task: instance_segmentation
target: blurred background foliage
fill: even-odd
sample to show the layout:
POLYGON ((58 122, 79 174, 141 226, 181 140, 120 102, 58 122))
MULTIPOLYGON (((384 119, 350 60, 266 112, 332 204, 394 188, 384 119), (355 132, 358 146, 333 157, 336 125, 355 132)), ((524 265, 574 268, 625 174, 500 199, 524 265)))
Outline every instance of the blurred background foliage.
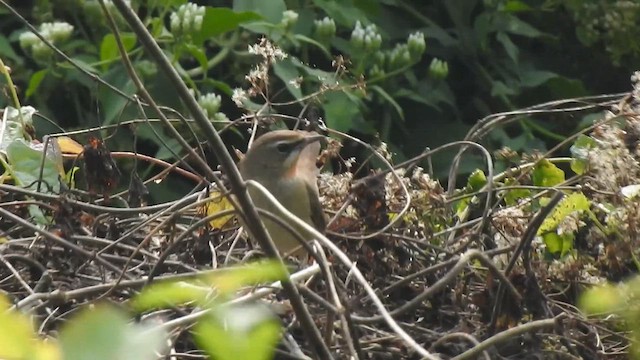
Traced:
MULTIPOLYGON (((257 57, 247 49, 265 36, 289 55, 270 69, 269 102, 279 103, 268 110, 297 117, 309 103, 318 109, 329 127, 373 141, 377 135, 400 160, 445 143, 462 139, 471 126, 487 115, 514 110, 552 100, 629 90, 629 75, 640 68, 640 1, 602 0, 440 0, 436 1, 368 0, 237 0, 233 1, 134 0, 130 2, 219 128, 244 113, 233 100, 250 110, 263 106, 266 100, 236 89, 248 88, 247 76, 256 67, 257 57)), ((144 118, 138 107, 86 76, 28 32, 27 26, 4 7, 0 7, 0 55, 10 68, 23 105, 31 105, 52 122, 39 118, 34 121, 38 135, 65 130, 83 129, 144 118)), ((8 2, 31 24, 76 63, 128 94, 136 93, 120 58, 116 44, 97 0, 20 0, 8 2)), ((492 132, 484 144, 492 151, 506 146, 521 153, 547 149, 582 125, 580 119, 563 119, 561 115, 540 115, 492 132)), ((132 151, 135 143, 138 151, 166 160, 175 160, 169 148, 177 149, 176 141, 168 137, 159 125, 145 125, 101 132, 112 150, 132 151)), ((116 16, 126 49, 149 91, 159 104, 184 111, 166 79, 157 70, 127 26, 116 16)), ((450 159, 443 155, 434 160, 436 175, 446 176, 450 159)), ((165 194, 177 196, 189 187, 164 182, 165 194)), ((224 133, 229 142, 242 148, 243 139, 236 131, 224 133)), ((472 160, 464 167, 468 171, 481 165, 472 160)), ((0 97, 0 106, 9 105, 8 97, 0 97)), ((117 13, 113 5, 106 1, 113 14, 117 13)))

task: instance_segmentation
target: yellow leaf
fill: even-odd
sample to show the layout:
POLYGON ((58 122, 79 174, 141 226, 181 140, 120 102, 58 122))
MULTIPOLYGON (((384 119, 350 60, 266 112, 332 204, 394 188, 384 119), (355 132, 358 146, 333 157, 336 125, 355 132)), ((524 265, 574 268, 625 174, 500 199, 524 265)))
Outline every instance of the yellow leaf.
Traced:
MULTIPOLYGON (((211 191, 210 196, 210 200, 205 207, 205 216, 213 215, 227 210, 233 210, 234 208, 228 198, 221 196, 220 192, 216 191, 211 191)), ((222 229, 227 223, 235 215, 232 214, 218 217, 217 217, 210 221, 211 227, 215 229, 222 229)))

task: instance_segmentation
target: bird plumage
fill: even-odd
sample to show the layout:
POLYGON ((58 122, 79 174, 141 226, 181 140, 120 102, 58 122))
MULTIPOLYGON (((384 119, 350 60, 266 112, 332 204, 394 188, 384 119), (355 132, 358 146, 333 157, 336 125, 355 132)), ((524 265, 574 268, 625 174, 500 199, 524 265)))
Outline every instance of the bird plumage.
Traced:
MULTIPOLYGON (((258 138, 238 164, 241 175, 246 180, 254 180, 261 184, 286 208, 308 224, 323 232, 326 226, 326 220, 319 199, 317 180, 319 170, 316 165, 316 159, 319 153, 321 146, 319 142, 323 137, 319 135, 305 132, 286 130, 276 130, 268 133, 258 138)), ((280 253, 303 258, 306 254, 300 243, 289 231, 273 221, 260 216, 280 253)), ((250 187, 249 192, 256 206, 279 216, 277 209, 258 191, 250 187)), ((307 241, 312 239, 311 235, 302 228, 290 223, 307 241)))

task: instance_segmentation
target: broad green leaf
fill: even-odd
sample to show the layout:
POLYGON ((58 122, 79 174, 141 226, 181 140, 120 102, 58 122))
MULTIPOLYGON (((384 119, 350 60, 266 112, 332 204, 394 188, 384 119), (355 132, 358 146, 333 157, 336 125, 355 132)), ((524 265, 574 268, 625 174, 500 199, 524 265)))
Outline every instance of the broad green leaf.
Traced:
POLYGON ((281 329, 279 322, 275 320, 268 310, 262 306, 254 305, 244 305, 240 306, 225 306, 220 309, 215 309, 213 315, 198 322, 194 328, 194 335, 197 345, 211 357, 218 360, 234 360, 238 359, 249 360, 267 360, 273 358, 275 347, 280 337, 281 329))
POLYGON ((540 235, 550 232, 554 232, 561 222, 569 215, 575 212, 579 212, 588 211, 590 207, 590 203, 586 196, 580 192, 574 192, 569 195, 564 197, 554 209, 552 213, 546 218, 536 233, 540 235))
POLYGON ((233 11, 240 13, 243 12, 255 12, 271 23, 276 24, 280 22, 283 16, 283 12, 287 10, 284 0, 233 0, 233 11))
POLYGON ((228 8, 218 7, 207 7, 203 21, 201 31, 194 35, 193 38, 195 44, 201 44, 208 39, 238 28, 240 24, 263 19, 263 17, 255 12, 253 8, 248 11, 235 11, 228 8))
POLYGON ((39 178, 42 166, 42 179, 44 183, 40 187, 41 191, 48 192, 59 193, 60 189, 59 170, 56 162, 47 155, 43 162, 43 151, 34 148, 30 146, 22 139, 17 139, 10 144, 6 150, 8 162, 15 177, 16 184, 24 187, 37 188, 37 181, 39 178))
MULTIPOLYGON (((107 125, 111 124, 115 121, 117 116, 121 114, 124 108, 128 104, 128 100, 110 90, 105 87, 100 87, 98 91, 103 119, 102 125, 107 125)), ((126 94, 133 95, 136 89, 135 85, 128 75, 123 67, 114 67, 102 78, 126 94)))
POLYGON ((48 72, 48 69, 43 69, 34 73, 30 78, 28 86, 24 95, 28 98, 36 92, 41 83, 44 79, 48 72))
POLYGON ((533 170, 532 177, 533 184, 536 186, 552 187, 561 183, 565 181, 565 176, 564 172, 555 165, 546 159, 542 159, 538 163, 533 170))
POLYGON ((156 353, 165 346, 166 336, 162 331, 153 329, 147 325, 140 325, 132 323, 122 312, 105 305, 100 305, 92 309, 88 308, 84 310, 65 325, 60 332, 60 341, 65 360, 84 360, 88 359, 97 360, 153 360, 157 359, 156 353))
POLYGON ((297 67, 293 64, 289 58, 277 62, 273 64, 274 72, 283 82, 290 93, 297 99, 301 99, 303 96, 299 84, 296 85, 298 77, 302 76, 299 72, 297 67))
MULTIPOLYGON (((115 37, 111 32, 103 37, 100 47, 100 61, 103 62, 102 67, 103 71, 107 70, 109 66, 109 62, 120 58, 120 54, 118 48, 115 37)), ((135 34, 131 33, 121 33, 120 35, 121 39, 124 49, 128 52, 134 48, 136 42, 136 38, 135 34)))
POLYGON ((359 106, 360 104, 354 100, 344 92, 331 92, 325 95, 324 107, 326 120, 328 127, 337 131, 346 132, 350 130, 354 121, 354 118, 360 114, 359 106))
MULTIPOLYGON (((527 189, 514 189, 510 190, 505 190, 505 194, 504 199, 505 199, 505 203, 509 206, 517 205, 520 201, 520 200, 527 199, 531 196, 531 191, 527 189)), ((505 186, 515 186, 520 185, 515 179, 511 178, 507 178, 504 182, 505 186)))
POLYGON ((566 234, 558 234, 554 232, 550 232, 543 235, 542 236, 543 241, 545 244, 548 252, 555 255, 564 256, 573 248, 573 244, 575 236, 576 235, 568 233, 566 234))

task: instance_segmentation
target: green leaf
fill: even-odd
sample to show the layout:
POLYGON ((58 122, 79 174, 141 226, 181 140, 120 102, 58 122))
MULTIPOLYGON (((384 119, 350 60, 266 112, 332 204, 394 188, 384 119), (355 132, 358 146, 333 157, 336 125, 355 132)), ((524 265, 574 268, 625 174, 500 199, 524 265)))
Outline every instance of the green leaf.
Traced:
MULTIPOLYGON (((103 109, 103 125, 108 125, 114 122, 117 116, 121 114, 124 108, 128 104, 129 100, 104 87, 100 87, 98 91, 98 97, 101 103, 101 109, 103 109)), ((128 75, 123 67, 114 67, 102 78, 126 94, 133 95, 136 89, 135 85, 128 75)))
POLYGON ((247 9, 251 11, 235 11, 228 8, 218 7, 207 7, 203 21, 201 31, 193 35, 194 44, 201 44, 208 39, 238 28, 240 24, 263 19, 263 17, 255 12, 254 9, 247 9))
POLYGON ((325 46, 321 43, 307 36, 300 34, 294 34, 294 39, 303 42, 313 45, 322 51, 325 56, 327 56, 327 58, 331 58, 332 56, 325 46))
POLYGON ((396 102, 394 98, 390 95, 381 87, 377 85, 374 85, 370 87, 370 88, 381 96, 390 104, 393 106, 399 116, 402 120, 405 120, 404 115, 404 113, 402 107, 396 102))
POLYGON ((25 94, 27 98, 28 98, 36 92, 41 83, 44 79, 48 72, 48 69, 43 69, 34 73, 31 77, 25 94))
POLYGON ((254 305, 244 305, 240 306, 225 306, 219 309, 214 309, 214 315, 203 319, 194 326, 194 335, 197 345, 211 357, 220 360, 234 360, 238 359, 249 360, 267 360, 273 358, 275 346, 280 338, 281 329, 279 322, 275 320, 268 310, 262 306, 254 305))
POLYGON ((506 31, 512 34, 519 35, 526 37, 533 38, 540 37, 543 33, 527 23, 521 20, 517 17, 512 15, 507 15, 505 19, 505 31, 506 31))
POLYGON ((558 234, 554 232, 549 232, 542 235, 543 242, 545 243, 547 251, 551 254, 557 255, 564 256, 573 248, 573 244, 575 235, 570 233, 562 234, 558 234))
POLYGON ((576 192, 564 197, 560 203, 555 207, 553 212, 546 218, 536 233, 540 235, 550 232, 554 232, 562 221, 568 216, 575 212, 579 212, 588 211, 590 207, 590 203, 586 196, 580 192, 576 192))
POLYGON ((186 48, 189 52, 198 62, 203 71, 205 75, 207 71, 208 61, 206 55, 202 48, 193 44, 186 44, 186 48))
POLYGON ((507 12, 513 13, 522 12, 527 12, 533 10, 532 7, 525 3, 521 1, 517 0, 508 0, 503 6, 503 10, 507 12))
POLYGON ((206 299, 212 293, 211 288, 195 285, 197 284, 182 281, 168 282, 155 283, 145 289, 130 302, 132 306, 137 312, 161 308, 166 308, 175 307, 195 302, 200 305, 206 304, 206 299))
POLYGON ((255 12, 271 23, 276 24, 282 20, 283 14, 287 9, 284 0, 233 0, 233 11, 238 12, 255 12))
POLYGON ((273 63, 274 72, 283 82, 288 90, 295 98, 299 100, 303 97, 300 87, 294 84, 301 75, 299 72, 297 67, 293 64, 289 58, 273 63))
POLYGON ((10 59, 14 61, 19 64, 23 64, 23 59, 19 56, 16 54, 6 36, 2 35, 0 35, 0 54, 2 54, 2 57, 5 58, 10 59))
POLYGON ((478 169, 475 169, 471 174, 468 179, 467 186, 469 192, 475 192, 481 190, 487 183, 487 181, 486 176, 482 170, 478 169))
POLYGON ((355 101, 344 92, 331 92, 326 94, 323 106, 325 111, 326 121, 328 127, 337 131, 346 132, 351 129, 355 117, 360 114, 359 106, 359 102, 355 101))
POLYGON ((551 187, 559 184, 565 181, 565 177, 564 172, 555 165, 546 159, 542 159, 535 167, 532 174, 532 180, 534 185, 537 186, 551 187))
MULTIPOLYGON (((597 286, 589 289, 581 295, 578 303, 580 308, 588 314, 605 314, 613 312, 619 312, 621 309, 628 308, 629 297, 623 289, 629 288, 626 286, 622 287, 622 288, 607 284, 608 285, 597 286)), ((639 285, 637 281, 633 281, 635 286, 639 285)))
POLYGON ((0 295, 0 358, 5 359, 31 359, 33 355, 33 345, 36 335, 30 321, 24 316, 18 312, 8 310, 10 304, 4 295, 0 295))
POLYGON ((554 78, 559 77, 559 75, 553 72, 541 70, 531 70, 527 71, 523 71, 519 74, 522 87, 523 86, 532 88, 541 85, 554 78))
POLYGON ((497 32, 496 38, 502 45, 508 55, 512 61, 517 62, 519 54, 519 50, 515 44, 512 41, 508 35, 504 32, 497 32))
POLYGON ((138 311, 182 305, 193 301, 200 306, 210 306, 209 300, 214 289, 217 295, 226 296, 232 294, 241 287, 280 280, 286 277, 286 271, 279 263, 272 261, 262 261, 241 266, 222 270, 213 274, 199 277, 191 281, 180 281, 156 283, 145 289, 132 301, 132 306, 138 311))
POLYGON ((64 326, 60 333, 60 341, 64 360, 83 360, 87 359, 98 360, 147 360, 157 359, 156 353, 165 346, 166 336, 161 330, 153 329, 147 325, 130 324, 129 319, 121 312, 109 306, 100 305, 92 309, 86 309, 64 326))
MULTIPOLYGON (((120 55, 114 34, 109 33, 103 37, 100 47, 100 61, 103 62, 102 67, 103 71, 107 70, 109 66, 109 62, 116 59, 120 59, 120 55)), ((134 48, 136 42, 136 38, 135 34, 131 33, 121 33, 120 35, 121 39, 124 49, 128 52, 134 48)))
MULTIPOLYGON (((531 191, 527 189, 514 189, 510 190, 506 190, 505 197, 504 195, 505 203, 509 206, 513 206, 519 204, 520 200, 524 199, 528 199, 531 195, 531 191)), ((511 178, 507 178, 504 182, 504 186, 515 186, 520 185, 515 179, 511 178)))
POLYGON ((42 177, 43 183, 40 187, 42 192, 48 192, 59 193, 60 189, 59 171, 56 162, 47 155, 43 163, 43 151, 32 148, 22 139, 16 139, 6 148, 7 159, 15 178, 16 183, 20 186, 33 188, 37 188, 37 180, 39 179, 41 166, 43 166, 42 173, 42 177))
POLYGON ((261 261, 233 268, 203 277, 200 279, 216 288, 219 293, 224 295, 233 293, 241 287, 249 285, 253 285, 266 282, 271 282, 284 279, 287 275, 286 269, 279 263, 275 261, 261 261))

